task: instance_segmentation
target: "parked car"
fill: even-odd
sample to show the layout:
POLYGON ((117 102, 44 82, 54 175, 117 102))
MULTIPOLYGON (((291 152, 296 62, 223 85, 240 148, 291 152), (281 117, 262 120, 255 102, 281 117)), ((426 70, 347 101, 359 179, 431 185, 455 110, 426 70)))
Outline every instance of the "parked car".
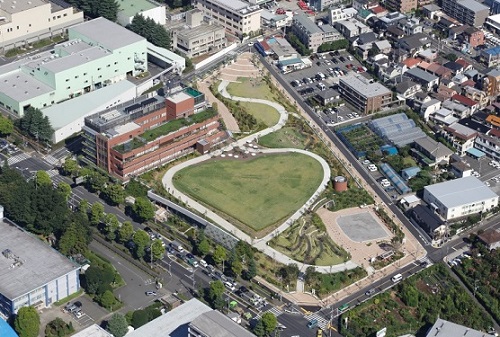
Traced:
POLYGON ((146 296, 155 296, 158 294, 154 291, 147 291, 145 292, 146 296))
POLYGON ((374 294, 375 293, 375 289, 373 288, 371 289, 370 289, 366 292, 365 293, 366 296, 370 296, 374 294))

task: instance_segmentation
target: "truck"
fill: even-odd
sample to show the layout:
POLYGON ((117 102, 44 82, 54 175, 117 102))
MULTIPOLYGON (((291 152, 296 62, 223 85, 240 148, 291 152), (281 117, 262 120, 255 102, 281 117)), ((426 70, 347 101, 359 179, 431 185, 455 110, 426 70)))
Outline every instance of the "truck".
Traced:
POLYGON ((180 243, 176 241, 172 241, 170 244, 170 248, 171 247, 181 253, 183 253, 185 250, 184 249, 180 243))

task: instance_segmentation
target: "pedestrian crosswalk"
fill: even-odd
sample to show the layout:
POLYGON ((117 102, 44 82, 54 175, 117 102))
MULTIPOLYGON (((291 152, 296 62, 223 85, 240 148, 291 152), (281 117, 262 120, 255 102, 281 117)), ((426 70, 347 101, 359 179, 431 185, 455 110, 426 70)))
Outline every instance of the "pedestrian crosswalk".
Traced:
POLYGON ((58 175, 60 173, 57 170, 53 169, 54 170, 50 170, 46 171, 50 178, 51 176, 51 178, 58 175))
POLYGON ((319 326, 322 330, 326 330, 326 329, 329 324, 329 321, 323 317, 316 313, 312 313, 314 314, 306 315, 305 318, 309 321, 311 321, 316 320, 318 323, 318 328, 319 326))
POLYGON ((55 165, 59 162, 59 160, 51 155, 46 155, 43 159, 49 164, 54 166, 55 165))
POLYGON ((271 307, 271 308, 265 311, 265 312, 269 312, 276 316, 277 317, 281 315, 282 313, 283 315, 283 310, 282 312, 279 308, 273 307, 271 307))
POLYGON ((27 159, 31 158, 30 157, 29 155, 24 153, 20 153, 20 154, 14 156, 7 159, 7 162, 9 166, 15 165, 15 164, 27 159))

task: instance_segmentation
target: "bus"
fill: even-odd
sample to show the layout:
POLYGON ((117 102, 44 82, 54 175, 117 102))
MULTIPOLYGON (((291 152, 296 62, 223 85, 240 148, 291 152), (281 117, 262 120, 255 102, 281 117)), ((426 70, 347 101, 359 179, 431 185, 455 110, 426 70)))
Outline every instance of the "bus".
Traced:
POLYGON ((344 304, 341 306, 340 306, 338 310, 340 311, 338 312, 343 312, 347 310, 349 308, 349 304, 347 303, 345 304, 344 304))

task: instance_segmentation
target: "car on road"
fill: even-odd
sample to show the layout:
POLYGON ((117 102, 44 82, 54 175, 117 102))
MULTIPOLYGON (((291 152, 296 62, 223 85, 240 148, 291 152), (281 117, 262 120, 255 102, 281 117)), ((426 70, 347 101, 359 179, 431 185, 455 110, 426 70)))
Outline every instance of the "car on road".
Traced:
POLYGON ((236 289, 232 282, 226 281, 225 283, 224 281, 224 286, 231 291, 235 291, 236 289))
POLYGON ((249 289, 244 286, 240 286, 239 290, 241 293, 245 293, 249 292, 249 289))
POLYGON ((426 268, 431 264, 427 261, 424 261, 420 263, 420 267, 425 268, 426 268))
POLYGON ((373 288, 369 289, 366 293, 365 291, 365 295, 369 297, 370 296, 371 296, 375 293, 375 289, 373 288))
POLYGON ((318 324, 318 320, 314 319, 310 321, 309 321, 307 325, 308 328, 311 329, 315 328, 318 324))
POLYGON ((146 296, 155 296, 158 294, 154 291, 147 291, 145 292, 146 296))
POLYGON ((208 265, 206 261, 202 259, 200 261, 199 259, 199 264, 203 267, 207 268, 208 265))
POLYGON ((194 259, 194 255, 190 253, 187 253, 186 255, 187 259, 194 259))

